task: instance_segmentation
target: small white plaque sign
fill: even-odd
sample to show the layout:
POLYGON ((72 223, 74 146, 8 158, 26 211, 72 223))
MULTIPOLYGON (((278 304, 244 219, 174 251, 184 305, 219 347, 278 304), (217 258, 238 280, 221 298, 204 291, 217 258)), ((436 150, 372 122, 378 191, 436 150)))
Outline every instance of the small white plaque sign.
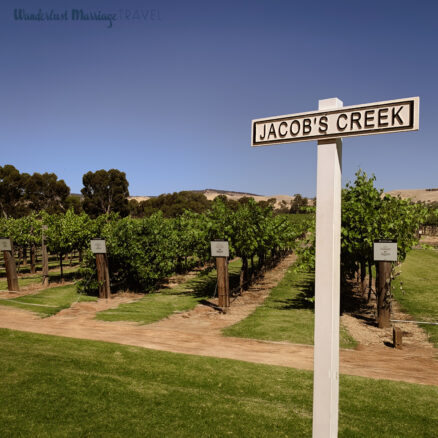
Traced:
POLYGON ((95 254, 100 254, 98 253, 105 254, 106 254, 106 243, 104 239, 92 239, 90 242, 91 247, 91 251, 95 254))
POLYGON ((397 240, 387 240, 383 239, 381 240, 376 240, 373 245, 374 251, 374 261, 397 261, 397 240))
POLYGON ((228 241, 211 241, 211 253, 212 257, 229 257, 229 246, 228 241))
POLYGON ((11 246, 11 242, 9 238, 0 238, 0 251, 10 251, 12 250, 11 246))

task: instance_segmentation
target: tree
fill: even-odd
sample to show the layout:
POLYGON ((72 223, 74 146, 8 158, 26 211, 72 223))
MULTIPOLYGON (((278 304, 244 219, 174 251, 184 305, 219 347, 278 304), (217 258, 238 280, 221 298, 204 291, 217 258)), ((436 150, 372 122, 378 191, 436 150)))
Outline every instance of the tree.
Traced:
POLYGON ((12 165, 7 164, 4 166, 0 166, 0 213, 4 218, 13 217, 21 217, 25 212, 26 208, 23 202, 24 198, 24 176, 12 165))
POLYGON ((302 213, 306 211, 302 207, 307 207, 308 203, 308 199, 306 197, 302 197, 301 194, 295 194, 293 199, 291 203, 290 213, 293 214, 302 213))
POLYGON ((76 214, 80 214, 83 211, 82 206, 82 200, 80 195, 75 194, 71 194, 65 199, 66 210, 70 210, 68 209, 72 208, 76 214))
POLYGON ((41 245, 41 222, 33 211, 31 214, 15 219, 11 218, 6 221, 6 231, 5 235, 13 239, 14 247, 20 249, 20 266, 21 260, 21 256, 26 248, 30 248, 30 256, 31 262, 30 273, 36 273, 36 248, 41 245))
POLYGON ((41 211, 43 210, 50 214, 60 213, 67 210, 67 199, 70 194, 70 189, 63 180, 58 180, 57 174, 44 172, 44 174, 36 173, 26 176, 24 184, 25 190, 25 197, 29 204, 29 208, 34 211, 41 211))
POLYGON ((175 192, 172 194, 163 194, 153 198, 141 202, 138 207, 133 202, 129 204, 132 212, 133 210, 137 215, 150 216, 156 212, 161 211, 165 217, 177 217, 184 213, 185 210, 189 210, 197 213, 203 213, 210 207, 211 203, 203 193, 187 191, 183 191, 179 192, 175 192))
POLYGON ((81 191, 84 197, 83 202, 83 210, 92 217, 96 217, 102 214, 109 214, 113 212, 118 212, 121 216, 125 216, 129 214, 129 208, 128 199, 129 193, 128 188, 129 184, 126 178, 126 174, 116 169, 111 169, 108 171, 102 169, 95 172, 90 171, 83 175, 83 183, 84 187, 81 191))
POLYGON ((57 214, 53 215, 43 214, 43 223, 48 226, 46 233, 48 249, 53 253, 57 254, 59 258, 61 280, 63 280, 63 257, 67 254, 75 250, 81 251, 88 245, 93 233, 94 224, 92 224, 90 219, 87 214, 83 213, 79 215, 75 214, 72 208, 64 214, 57 214))

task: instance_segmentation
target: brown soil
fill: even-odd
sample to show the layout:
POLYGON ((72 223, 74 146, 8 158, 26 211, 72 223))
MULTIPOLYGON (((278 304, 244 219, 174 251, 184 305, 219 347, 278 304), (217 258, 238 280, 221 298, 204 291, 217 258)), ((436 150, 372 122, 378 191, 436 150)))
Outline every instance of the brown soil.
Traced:
POLYGON ((438 236, 424 235, 422 235, 419 243, 421 244, 430 245, 436 247, 438 246, 438 236))
MULTIPOLYGON (((24 310, 0 306, 0 327, 38 333, 111 342, 173 352, 224 358, 313 370, 313 347, 282 342, 275 342, 225 337, 221 336, 221 329, 244 318, 263 302, 272 287, 277 284, 294 260, 294 256, 289 256, 241 296, 235 298, 229 311, 225 314, 218 311, 215 300, 211 300, 210 305, 199 305, 191 311, 176 314, 156 323, 142 326, 129 322, 106 322, 93 319, 96 312, 139 299, 139 294, 120 294, 109 300, 77 303, 53 316, 45 319, 24 310)), ((340 350, 340 371, 345 374, 434 385, 438 385, 438 361, 433 358, 435 351, 424 336, 423 332, 412 324, 404 324, 402 328, 410 332, 404 336, 404 347, 401 351, 391 348, 391 332, 374 328, 366 309, 363 314, 354 316, 345 313, 341 319, 359 343, 357 350, 340 350)), ((404 319, 406 315, 397 314, 395 319, 404 319)), ((179 277, 170 283, 178 284, 179 277)))

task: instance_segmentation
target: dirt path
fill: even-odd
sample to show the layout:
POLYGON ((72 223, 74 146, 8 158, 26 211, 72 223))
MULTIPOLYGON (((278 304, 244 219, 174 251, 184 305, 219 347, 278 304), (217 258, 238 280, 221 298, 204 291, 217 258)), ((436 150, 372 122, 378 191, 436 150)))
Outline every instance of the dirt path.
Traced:
MULTIPOLYGON (((138 295, 121 295, 112 299, 78 303, 49 318, 42 319, 36 315, 20 309, 0 307, 0 327, 31 332, 117 343, 173 352, 224 358, 313 370, 313 347, 282 342, 274 342, 226 337, 221 336, 221 329, 240 320, 252 312, 265 298, 271 289, 283 276, 286 270, 294 260, 294 256, 290 256, 241 297, 237 298, 232 304, 231 310, 226 314, 219 313, 211 307, 199 305, 191 311, 173 315, 168 318, 153 324, 142 326, 128 322, 109 322, 94 320, 95 312, 115 307, 122 303, 138 299, 138 295)), ((386 346, 381 342, 369 345, 362 345, 356 350, 340 350, 340 371, 345 374, 426 384, 438 386, 438 360, 433 359, 434 349, 407 344, 403 350, 395 350, 386 346)))

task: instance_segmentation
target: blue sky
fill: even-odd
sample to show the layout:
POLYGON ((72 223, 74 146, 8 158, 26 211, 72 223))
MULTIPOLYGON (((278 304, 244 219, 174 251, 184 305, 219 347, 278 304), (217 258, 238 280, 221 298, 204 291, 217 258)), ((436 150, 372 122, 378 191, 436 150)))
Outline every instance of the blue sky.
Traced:
POLYGON ((127 173, 131 195, 151 195, 182 190, 213 188, 270 195, 299 193, 314 197, 316 184, 316 141, 257 148, 250 148, 250 124, 252 119, 315 110, 319 99, 339 97, 346 106, 420 95, 420 128, 418 132, 368 136, 345 139, 343 149, 343 181, 352 180, 358 168, 377 176, 377 185, 385 190, 438 187, 438 150, 435 132, 438 119, 438 25, 438 3, 429 1, 233 1, 34 1, 3 1, 0 6, 1 82, 0 130, 1 164, 13 164, 22 172, 54 172, 77 193, 82 187, 82 175, 89 170, 117 168, 127 173), (13 11, 18 8, 30 13, 68 13, 68 20, 36 21, 15 20, 13 11), (111 29, 107 21, 71 20, 71 9, 81 9, 86 13, 116 13, 111 29))

